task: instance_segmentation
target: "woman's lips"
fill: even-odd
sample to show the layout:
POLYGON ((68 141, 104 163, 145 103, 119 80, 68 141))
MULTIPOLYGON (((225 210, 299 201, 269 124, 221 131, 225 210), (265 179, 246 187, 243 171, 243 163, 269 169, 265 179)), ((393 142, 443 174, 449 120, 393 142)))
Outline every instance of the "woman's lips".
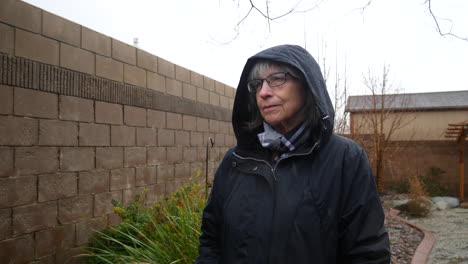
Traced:
POLYGON ((264 106, 263 109, 264 111, 268 111, 273 109, 277 107, 279 105, 267 105, 269 106, 264 106))

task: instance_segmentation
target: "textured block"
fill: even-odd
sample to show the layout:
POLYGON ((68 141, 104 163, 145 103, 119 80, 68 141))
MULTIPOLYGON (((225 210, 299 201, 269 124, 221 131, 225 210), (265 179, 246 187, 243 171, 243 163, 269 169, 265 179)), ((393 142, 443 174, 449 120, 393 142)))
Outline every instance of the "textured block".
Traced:
POLYGON ((60 199, 73 197, 77 195, 77 177, 75 173, 55 173, 57 174, 38 175, 38 201, 41 202, 60 199))
POLYGON ((195 147, 184 147, 183 150, 183 162, 188 163, 192 162, 196 162, 197 160, 197 148, 195 147))
POLYGON ((60 167, 62 171, 83 171, 90 170, 94 168, 94 163, 95 157, 94 148, 90 147, 67 147, 61 148, 60 155, 60 167))
POLYGON ((158 70, 158 57, 145 51, 138 49, 137 50, 137 66, 144 69, 151 71, 156 73, 158 70))
POLYGON ((146 194, 147 203, 150 204, 154 203, 158 201, 164 197, 165 189, 165 184, 157 184, 153 185, 147 186, 148 191, 146 194))
MULTIPOLYGON (((13 87, 2 85, 0 85, 0 114, 11 115, 13 112, 13 103, 14 99, 13 94, 13 87)), ((1 25, 0 23, 0 27, 1 29, 1 25)))
POLYGON ((130 84, 146 88, 146 72, 144 69, 134 66, 135 65, 124 64, 124 82, 130 84))
POLYGON ((112 58, 132 65, 136 65, 136 48, 132 46, 122 42, 115 39, 111 39, 112 45, 112 58))
POLYGON ((209 104, 209 91, 206 90, 202 88, 197 88, 197 101, 199 101, 201 103, 209 104))
POLYGON ((84 252, 82 247, 76 247, 78 248, 73 248, 57 252, 56 257, 56 262, 53 263, 79 264, 80 264, 84 263, 85 259, 83 256, 84 252))
POLYGON ((47 12, 48 11, 43 11, 42 22, 42 35, 67 43, 74 46, 79 47, 80 45, 80 25, 51 13, 47 12))
POLYGON ((147 71, 147 88, 164 93, 166 92, 166 77, 163 76, 156 73, 154 73, 147 71))
POLYGON ((183 148, 179 147, 167 147, 167 163, 169 164, 173 164, 182 163, 183 159, 183 148))
POLYGON ((80 196, 88 194, 92 194, 99 193, 108 192, 110 188, 110 175, 109 171, 105 170, 101 171, 79 172, 79 194, 80 196))
POLYGON ((215 82, 215 92, 220 95, 225 95, 225 85, 223 83, 216 81, 215 82))
POLYGON ((136 131, 136 136, 137 146, 156 146, 157 144, 157 136, 156 129, 152 128, 137 128, 136 131))
POLYGON ((39 120, 39 145, 68 146, 74 146, 78 145, 78 123, 74 122, 55 120, 39 120))
POLYGON ((203 134, 199 132, 190 132, 190 145, 193 146, 204 146, 204 143, 203 134))
POLYGON ((121 147, 106 147, 104 148, 96 148, 96 168, 99 169, 108 169, 121 168, 123 165, 123 148, 121 147))
POLYGON ((95 104, 96 123, 118 124, 122 124, 123 122, 123 112, 122 105, 96 101, 95 104))
POLYGON ((134 146, 136 141, 135 138, 135 128, 133 127, 121 126, 112 126, 111 129, 111 145, 114 146, 134 146))
POLYGON ((146 122, 147 118, 146 113, 146 109, 137 107, 129 106, 125 105, 124 108, 124 124, 131 126, 142 126, 142 127, 146 126, 146 122))
POLYGON ((21 28, 37 33, 41 33, 41 9, 33 6, 22 1, 14 0, 2 0, 0 3, 0 21, 21 28))
POLYGON ((58 220, 61 225, 80 221, 92 217, 93 209, 93 198, 92 194, 87 196, 82 196, 78 197, 59 200, 58 205, 58 220))
POLYGON ((37 180, 36 176, 27 176, 29 177, 11 178, 0 178, 0 208, 7 207, 11 207, 28 204, 32 203, 36 201, 37 193, 37 180))
POLYGON ((186 83, 190 83, 190 71, 187 69, 183 67, 176 65, 175 66, 175 71, 176 69, 175 76, 176 80, 186 83))
POLYGON ((209 131, 211 132, 218 133, 220 130, 220 126, 219 121, 211 119, 209 121, 209 131))
POLYGON ((124 166, 127 167, 131 167, 145 165, 147 160, 146 159, 146 148, 144 147, 126 147, 124 150, 124 166))
POLYGON ((110 146, 110 126, 105 124, 81 123, 80 122, 79 129, 79 146, 110 146))
POLYGON ((197 88, 191 84, 183 83, 182 86, 182 97, 187 99, 194 100, 194 101, 197 100, 197 88))
POLYGON ((157 180, 158 184, 163 183, 169 182, 170 181, 174 181, 174 165, 161 165, 157 167, 157 180))
POLYGON ((220 96, 220 106, 224 108, 229 109, 229 98, 225 96, 220 96))
POLYGON ((53 201, 51 202, 41 203, 13 208, 13 232, 15 236, 40 230, 56 226, 57 224, 57 202, 53 201))
POLYGON ((166 123, 168 129, 182 129, 182 116, 183 115, 174 113, 168 112, 166 114, 167 125, 166 123))
POLYGON ((147 164, 150 165, 155 165, 166 164, 166 148, 164 147, 148 147, 147 152, 147 164))
POLYGON ((58 95, 50 93, 20 88, 15 88, 14 101, 14 111, 15 115, 41 118, 58 119, 58 95))
POLYGON ((14 148, 4 147, 0 147, 0 158, 1 156, 0 163, 0 178, 3 177, 9 177, 14 175, 14 148))
POLYGON ((103 55, 109 57, 111 56, 111 38, 105 35, 99 33, 83 26, 81 28, 81 47, 84 49, 103 55))
POLYGON ((111 170, 110 189, 113 190, 125 189, 130 188, 135 186, 135 169, 133 168, 120 168, 122 169, 117 169, 111 170))
POLYGON ((236 89, 232 87, 226 86, 225 87, 225 95, 229 98, 233 99, 235 97, 236 89))
POLYGON ((204 76, 203 77, 203 88, 207 90, 212 91, 214 92, 215 90, 215 84, 214 80, 208 77, 204 76))
POLYGON ((166 90, 167 94, 168 94, 180 97, 182 96, 182 83, 179 81, 172 79, 168 78, 166 81, 166 90))
POLYGON ((96 62, 94 53, 72 46, 68 45, 69 44, 60 43, 60 66, 66 68, 76 71, 81 72, 92 75, 96 74, 95 73, 95 62, 96 62))
POLYGON ((41 242, 35 244, 36 257, 39 258, 50 255, 62 250, 71 248, 74 246, 75 236, 75 229, 74 225, 66 225, 46 230, 37 232, 36 234, 36 240, 41 242))
POLYGON ((203 118, 197 117, 197 131, 202 132, 209 132, 209 120, 205 118, 203 118))
POLYGON ((58 153, 58 149, 55 147, 21 147, 15 149, 15 164, 16 172, 20 175, 51 173, 58 171, 59 167, 58 153))
POLYGON ((96 218, 90 219, 77 223, 76 226, 76 240, 75 245, 80 246, 90 242, 90 239, 96 232, 101 230, 105 228, 107 224, 107 218, 105 217, 100 217, 96 218))
POLYGON ((115 200, 122 201, 122 191, 116 191, 112 192, 100 193, 95 195, 94 208, 94 215, 95 217, 100 216, 107 214, 113 213, 114 211, 114 207, 112 204, 112 200, 115 200))
POLYGON ((57 41, 44 37, 40 35, 21 30, 22 29, 16 29, 15 40, 15 54, 16 56, 44 63, 53 65, 58 66, 59 62, 59 44, 57 41))
POLYGON ((69 96, 59 95, 59 118, 63 120, 79 121, 86 122, 92 122, 94 119, 94 105, 92 100, 75 97, 69 96))
POLYGON ((191 71, 190 80, 191 80, 191 84, 199 88, 203 88, 203 76, 195 72, 191 71))
POLYGON ((147 125, 148 127, 157 128, 166 128, 166 113, 162 111, 160 111, 148 109, 147 114, 147 125))
POLYGON ((175 65, 172 63, 164 59, 160 58, 158 60, 158 73, 164 76, 174 79, 175 77, 175 65))
POLYGON ((175 167, 174 178, 175 176, 175 181, 179 181, 184 182, 189 180, 193 175, 190 174, 190 165, 188 164, 176 164, 175 167))
POLYGON ((216 106, 219 106, 220 104, 220 99, 219 95, 214 92, 210 92, 209 95, 209 104, 216 106))
POLYGON ((196 131, 196 118, 195 116, 183 115, 182 121, 183 123, 183 130, 192 131, 196 131))
POLYGON ((122 199, 123 205, 129 205, 138 197, 136 196, 140 196, 139 200, 143 202, 145 199, 146 194, 143 187, 135 187, 137 188, 132 188, 123 190, 123 201, 122 199))
POLYGON ((124 71, 124 67, 122 62, 106 57, 100 55, 96 55, 96 76, 97 76, 112 80, 119 82, 123 82, 124 71))
POLYGON ((0 116, 0 145, 32 145, 37 144, 38 140, 38 122, 37 120, 18 117, 8 116, 0 116))
POLYGON ((2 263, 28 263, 35 260, 34 249, 35 242, 34 241, 33 234, 29 234, 24 236, 14 238, 8 240, 0 241, 0 255, 2 259, 2 263))
POLYGON ((216 147, 217 146, 225 146, 224 135, 225 134, 220 133, 216 133, 215 135, 215 139, 214 139, 216 147))
POLYGON ((186 131, 176 131, 175 134, 175 142, 176 146, 190 146, 190 132, 186 131))
POLYGON ((5 209, 0 209, 0 241, 11 237, 12 235, 12 210, 11 208, 7 208, 5 209))
POLYGON ((161 146, 174 146, 175 142, 175 135, 174 130, 160 129, 158 131, 158 145, 161 146))
POLYGON ((11 55, 13 55, 14 51, 14 31, 13 27, 8 26, 4 24, 0 23, 0 36, 2 36, 2 38, 0 38, 0 52, 5 53, 11 55))
POLYGON ((156 184, 157 180, 156 167, 154 166, 146 166, 144 167, 137 167, 136 170, 135 185, 138 186, 146 186, 152 184, 156 184))

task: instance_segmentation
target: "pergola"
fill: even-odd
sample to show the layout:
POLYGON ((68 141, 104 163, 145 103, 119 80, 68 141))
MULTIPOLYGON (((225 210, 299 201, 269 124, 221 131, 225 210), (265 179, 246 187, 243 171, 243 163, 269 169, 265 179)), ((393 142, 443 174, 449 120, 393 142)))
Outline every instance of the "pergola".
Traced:
POLYGON ((464 163, 464 158, 465 140, 468 134, 468 122, 460 122, 462 123, 448 124, 445 136, 447 138, 455 138, 458 143, 459 147, 459 173, 460 189, 460 193, 459 195, 460 201, 464 200, 464 163))

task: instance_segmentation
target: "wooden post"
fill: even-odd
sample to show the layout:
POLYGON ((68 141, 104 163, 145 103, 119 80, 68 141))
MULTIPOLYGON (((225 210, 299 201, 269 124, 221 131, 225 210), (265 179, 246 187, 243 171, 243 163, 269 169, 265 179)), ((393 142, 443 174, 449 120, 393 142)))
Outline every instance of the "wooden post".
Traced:
POLYGON ((464 154, 465 142, 466 132, 463 126, 462 129, 459 139, 460 150, 459 163, 459 170, 460 190, 460 201, 464 201, 464 175, 465 177, 464 168, 464 154))

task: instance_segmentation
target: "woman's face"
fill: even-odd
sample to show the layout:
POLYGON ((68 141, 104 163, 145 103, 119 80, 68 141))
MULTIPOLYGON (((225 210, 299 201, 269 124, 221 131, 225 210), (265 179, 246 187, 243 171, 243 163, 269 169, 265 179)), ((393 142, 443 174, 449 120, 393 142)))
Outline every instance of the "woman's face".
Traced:
MULTIPOLYGON (((292 77, 288 74, 286 77, 286 81, 284 84, 274 87, 270 87, 266 81, 263 81, 262 87, 256 93, 256 102, 263 119, 279 133, 284 134, 295 127, 305 119, 301 110, 305 102, 305 91, 300 81, 292 77)), ((258 78, 262 79, 266 78, 272 74, 284 71, 276 67, 270 67, 258 78)))

